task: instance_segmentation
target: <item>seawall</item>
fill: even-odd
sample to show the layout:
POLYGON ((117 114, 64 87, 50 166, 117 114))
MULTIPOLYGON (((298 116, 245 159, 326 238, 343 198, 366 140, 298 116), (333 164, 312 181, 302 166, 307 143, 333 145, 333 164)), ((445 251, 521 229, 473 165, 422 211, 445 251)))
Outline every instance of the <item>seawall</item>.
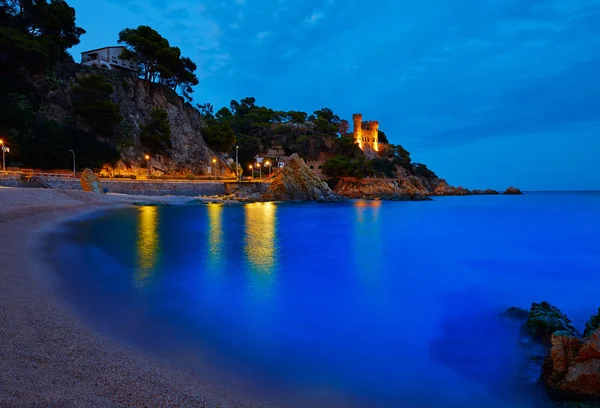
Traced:
MULTIPOLYGON (((168 195, 181 196, 226 195, 242 190, 252 190, 261 191, 266 190, 266 183, 250 182, 198 181, 167 181, 145 180, 117 180, 101 179, 102 186, 110 193, 156 196, 168 195)), ((29 180, 16 175, 0 175, 0 186, 5 187, 45 187, 34 180, 29 180)), ((71 178, 58 178, 52 180, 53 188, 65 190, 81 190, 80 180, 71 178)))

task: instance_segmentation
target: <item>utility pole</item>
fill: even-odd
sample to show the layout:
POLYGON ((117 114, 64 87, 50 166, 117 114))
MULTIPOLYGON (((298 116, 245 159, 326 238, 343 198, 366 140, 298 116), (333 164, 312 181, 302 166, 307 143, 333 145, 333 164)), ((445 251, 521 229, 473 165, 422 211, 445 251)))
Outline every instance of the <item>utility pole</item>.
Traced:
POLYGON ((236 145, 236 181, 240 181, 239 167, 238 154, 239 147, 240 146, 236 145))

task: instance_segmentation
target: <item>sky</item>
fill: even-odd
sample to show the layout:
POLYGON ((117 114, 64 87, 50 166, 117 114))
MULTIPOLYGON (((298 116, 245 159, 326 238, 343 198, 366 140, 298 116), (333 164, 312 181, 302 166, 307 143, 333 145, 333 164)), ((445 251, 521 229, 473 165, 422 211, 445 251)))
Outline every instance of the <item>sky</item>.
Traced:
POLYGON ((512 184, 526 190, 600 190, 600 2, 595 0, 206 0, 67 0, 76 9, 78 25, 88 31, 71 51, 77 62, 81 51, 117 44, 119 30, 148 24, 198 64, 199 83, 193 96, 197 103, 210 102, 218 109, 233 100, 253 96, 259 104, 278 110, 301 110, 310 113, 326 106, 351 123, 353 113, 362 113, 364 120, 378 120, 391 143, 404 145, 415 162, 424 163, 451 184, 472 188, 505 188, 512 184))

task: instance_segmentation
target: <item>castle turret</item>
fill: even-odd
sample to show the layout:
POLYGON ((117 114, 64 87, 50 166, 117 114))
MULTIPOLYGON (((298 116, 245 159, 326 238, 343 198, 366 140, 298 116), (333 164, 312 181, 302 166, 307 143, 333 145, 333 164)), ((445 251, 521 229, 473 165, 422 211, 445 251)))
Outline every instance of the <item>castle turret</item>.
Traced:
POLYGON ((353 114, 353 120, 354 128, 353 132, 355 141, 359 146, 362 150, 363 145, 362 142, 362 114, 353 114))
POLYGON ((378 141, 378 131, 379 125, 378 121, 373 121, 373 142, 372 147, 373 145, 373 150, 377 152, 379 148, 378 141))

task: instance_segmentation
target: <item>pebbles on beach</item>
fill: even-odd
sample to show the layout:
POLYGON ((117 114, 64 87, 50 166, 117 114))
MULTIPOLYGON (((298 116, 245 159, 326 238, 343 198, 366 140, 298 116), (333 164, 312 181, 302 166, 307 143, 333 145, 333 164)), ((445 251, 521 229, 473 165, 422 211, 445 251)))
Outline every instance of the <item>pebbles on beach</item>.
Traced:
MULTIPOLYGON (((78 319, 51 291, 51 277, 39 259, 35 239, 44 225, 75 213, 139 201, 139 197, 94 194, 82 192, 36 189, 0 188, 0 407, 29 407, 33 406, 74 407, 266 407, 271 405, 238 391, 232 391, 205 381, 190 373, 183 372, 114 340, 99 334, 78 319)), ((185 203, 193 199, 178 197, 159 197, 158 202, 185 203)))

